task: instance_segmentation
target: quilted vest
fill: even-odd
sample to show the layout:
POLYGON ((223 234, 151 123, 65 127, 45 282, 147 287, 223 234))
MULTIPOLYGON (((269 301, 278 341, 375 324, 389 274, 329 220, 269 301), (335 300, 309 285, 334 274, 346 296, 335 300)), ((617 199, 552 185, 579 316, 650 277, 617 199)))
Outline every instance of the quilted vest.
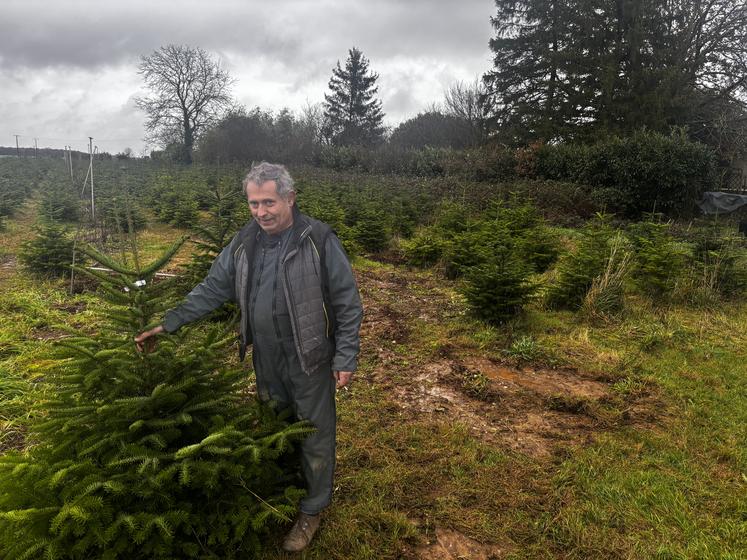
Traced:
MULTIPOLYGON (((302 214, 294 207, 294 223, 287 249, 278 272, 290 317, 296 351, 303 370, 309 376, 331 362, 334 353, 333 324, 332 310, 327 293, 326 269, 323 258, 326 239, 332 230, 328 225, 302 214)), ((233 256, 236 273, 235 278, 235 291, 241 312, 240 333, 240 359, 244 359, 247 346, 252 343, 249 307, 256 248, 259 244, 260 229, 256 221, 252 221, 239 232, 240 243, 233 256)))

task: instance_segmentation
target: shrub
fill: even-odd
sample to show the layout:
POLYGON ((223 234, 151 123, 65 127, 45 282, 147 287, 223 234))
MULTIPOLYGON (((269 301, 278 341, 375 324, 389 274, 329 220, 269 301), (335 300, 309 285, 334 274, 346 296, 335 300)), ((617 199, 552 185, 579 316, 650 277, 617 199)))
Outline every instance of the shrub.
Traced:
POLYGON ((699 232, 694 239, 693 254, 687 274, 677 285, 675 291, 675 300, 700 307, 714 305, 724 300, 741 296, 747 291, 747 268, 744 261, 745 257, 744 249, 740 249, 741 240, 730 235, 724 235, 714 229, 699 232))
POLYGON ((368 208, 362 212, 352 230, 353 239, 361 246, 363 250, 371 252, 377 252, 386 248, 389 244, 389 234, 386 220, 383 212, 377 210, 372 208, 368 208))
POLYGON ((635 224, 630 227, 630 234, 635 253, 633 268, 633 275, 638 289, 656 302, 665 301, 669 298, 677 282, 685 274, 685 252, 670 233, 671 224, 658 222, 651 220, 635 224))
POLYGON ((508 233, 504 233, 494 245, 492 254, 486 261, 470 268, 466 271, 463 291, 472 312, 479 318, 491 324, 502 324, 520 312, 530 299, 536 290, 536 286, 529 281, 531 267, 513 251, 508 233))
POLYGON ((556 278, 546 293, 546 304, 552 308, 561 308, 578 309, 582 304, 586 295, 595 279, 603 273, 609 257, 609 248, 608 243, 612 236, 612 230, 606 217, 600 216, 584 227, 580 232, 580 238, 575 250, 562 256, 558 264, 556 278))
POLYGON ((131 195, 124 195, 104 198, 97 204, 97 214, 102 216, 103 225, 107 230, 120 233, 130 233, 142 230, 147 224, 146 218, 142 210, 131 195))
POLYGON ((19 253, 19 258, 24 267, 33 273, 45 277, 61 277, 66 276, 70 273, 73 260, 74 241, 70 239, 64 226, 50 222, 36 227, 36 236, 23 244, 19 253))
POLYGON ((526 263, 532 272, 542 272, 556 260, 559 250, 557 240, 550 233, 535 208, 528 204, 518 204, 512 207, 496 202, 481 220, 469 220, 459 226, 463 231, 445 237, 444 257, 447 276, 455 278, 465 273, 466 269, 489 261, 496 252, 500 252, 502 245, 508 243, 513 253, 526 263))
POLYGON ((77 220, 80 215, 80 201, 76 193, 67 185, 64 187, 45 181, 41 188, 41 198, 39 208, 39 215, 46 220, 71 221, 77 220))
POLYGON ((402 247, 405 258, 409 264, 422 267, 428 267, 436 264, 441 258, 447 244, 444 238, 432 228, 423 228, 410 239, 402 242, 402 247))
POLYGON ((197 222, 198 212, 198 201, 192 186, 185 183, 178 183, 175 176, 163 175, 157 179, 151 199, 151 205, 160 221, 179 227, 189 227, 197 222))
POLYGON ((489 144, 476 148, 451 152, 444 165, 445 175, 460 176, 477 181, 501 181, 515 178, 516 157, 514 150, 504 145, 489 144))
POLYGON ((627 137, 610 137, 591 145, 562 144, 537 146, 533 148, 534 165, 533 172, 539 178, 566 180, 588 184, 597 189, 604 189, 604 197, 609 204, 608 211, 619 212, 633 219, 647 212, 662 212, 668 215, 677 215, 690 211, 698 194, 716 184, 715 159, 713 151, 705 145, 689 140, 684 131, 678 130, 669 135, 643 129, 627 137))
POLYGON ((517 198, 513 198, 508 205, 498 203, 494 204, 489 213, 493 216, 494 222, 506 227, 514 243, 517 254, 531 265, 535 272, 541 273, 546 270, 557 260, 560 248, 557 238, 549 231, 535 206, 529 203, 520 202, 517 198))

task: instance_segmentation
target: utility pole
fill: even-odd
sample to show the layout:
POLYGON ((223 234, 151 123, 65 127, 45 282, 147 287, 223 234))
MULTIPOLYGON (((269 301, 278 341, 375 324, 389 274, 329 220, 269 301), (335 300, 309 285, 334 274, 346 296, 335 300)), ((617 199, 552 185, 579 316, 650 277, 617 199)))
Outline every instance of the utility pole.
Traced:
POLYGON ((17 157, 20 158, 19 140, 18 142, 18 140, 20 135, 16 134, 15 133, 16 147, 17 153, 17 157))
POLYGON ((93 162, 93 145, 92 143, 93 137, 89 137, 89 154, 90 158, 89 163, 89 167, 91 186, 91 213, 92 221, 95 221, 95 212, 94 189, 93 162))
POLYGON ((69 167, 70 176, 71 178, 71 182, 74 184, 73 166, 72 161, 72 146, 67 146, 66 144, 65 149, 65 160, 69 167))
POLYGON ((35 147, 34 157, 37 158, 38 156, 38 144, 37 142, 38 138, 34 138, 34 149, 35 147))

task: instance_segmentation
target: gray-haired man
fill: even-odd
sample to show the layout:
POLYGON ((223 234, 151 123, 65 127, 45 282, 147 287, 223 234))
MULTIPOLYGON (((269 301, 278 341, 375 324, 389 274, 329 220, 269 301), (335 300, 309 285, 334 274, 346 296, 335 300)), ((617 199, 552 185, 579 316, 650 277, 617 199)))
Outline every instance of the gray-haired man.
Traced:
POLYGON ((284 166, 264 162, 250 169, 243 184, 253 218, 234 238, 215 260, 207 277, 188 294, 184 303, 167 313, 162 325, 139 335, 134 339, 141 350, 150 343, 149 338, 164 331, 172 333, 185 324, 196 320, 230 300, 238 302, 241 312, 241 353, 242 360, 248 344, 253 344, 253 359, 259 399, 292 407, 297 417, 311 422, 317 430, 303 441, 301 448, 302 466, 308 493, 301 502, 299 517, 283 543, 284 550, 296 552, 306 548, 319 525, 319 513, 329 505, 332 495, 335 460, 335 387, 347 386, 357 365, 362 307, 350 264, 338 239, 329 226, 300 213, 296 207, 293 181, 284 166))

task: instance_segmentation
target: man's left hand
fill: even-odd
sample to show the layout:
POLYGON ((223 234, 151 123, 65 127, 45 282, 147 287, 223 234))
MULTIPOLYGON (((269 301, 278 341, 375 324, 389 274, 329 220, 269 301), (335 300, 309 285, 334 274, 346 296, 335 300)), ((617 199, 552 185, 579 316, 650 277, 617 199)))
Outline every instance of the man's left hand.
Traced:
POLYGON ((353 372, 349 371, 334 371, 334 376, 336 380, 336 386, 338 389, 347 386, 350 382, 352 378, 353 372))

